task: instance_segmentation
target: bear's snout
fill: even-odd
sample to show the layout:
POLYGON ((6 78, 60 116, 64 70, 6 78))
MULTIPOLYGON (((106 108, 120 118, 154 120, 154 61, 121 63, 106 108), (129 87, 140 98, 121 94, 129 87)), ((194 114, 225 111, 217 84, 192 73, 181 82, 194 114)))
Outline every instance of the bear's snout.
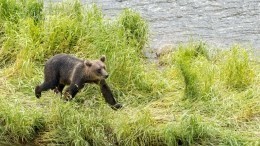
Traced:
POLYGON ((109 77, 109 74, 108 74, 103 77, 106 79, 109 77))

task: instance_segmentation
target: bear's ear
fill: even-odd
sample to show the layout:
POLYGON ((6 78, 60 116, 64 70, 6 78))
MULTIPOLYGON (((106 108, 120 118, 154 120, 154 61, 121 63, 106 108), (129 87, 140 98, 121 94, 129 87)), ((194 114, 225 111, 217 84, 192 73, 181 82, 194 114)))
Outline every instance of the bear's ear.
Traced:
POLYGON ((105 55, 102 55, 100 59, 102 62, 105 62, 106 58, 105 55))
POLYGON ((85 60, 84 63, 86 66, 91 67, 92 66, 92 62, 88 60, 85 60))

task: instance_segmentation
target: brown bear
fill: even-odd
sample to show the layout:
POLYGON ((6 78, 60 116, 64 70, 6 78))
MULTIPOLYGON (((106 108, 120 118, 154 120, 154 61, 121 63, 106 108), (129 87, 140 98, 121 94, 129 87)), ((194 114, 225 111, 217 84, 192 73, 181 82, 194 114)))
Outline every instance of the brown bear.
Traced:
POLYGON ((57 54, 51 58, 45 63, 44 74, 44 83, 43 83, 35 88, 35 94, 37 98, 40 98, 42 91, 46 91, 51 89, 62 94, 62 90, 64 89, 65 85, 69 85, 64 94, 69 94, 71 99, 75 97, 79 90, 83 88, 86 83, 94 83, 99 85, 103 96, 108 104, 114 109, 118 109, 122 107, 122 105, 116 102, 110 89, 105 80, 109 76, 106 70, 106 67, 104 63, 106 58, 103 56, 98 60, 82 60, 70 55, 66 54, 57 54))

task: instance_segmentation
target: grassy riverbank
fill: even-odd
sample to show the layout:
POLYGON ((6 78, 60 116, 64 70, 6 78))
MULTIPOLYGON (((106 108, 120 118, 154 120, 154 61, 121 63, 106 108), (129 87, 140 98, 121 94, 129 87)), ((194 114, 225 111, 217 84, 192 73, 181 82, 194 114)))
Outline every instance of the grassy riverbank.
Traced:
POLYGON ((251 52, 236 45, 225 51, 210 50, 208 46, 202 43, 193 42, 178 46, 175 50, 160 55, 157 63, 149 63, 143 55, 142 49, 147 42, 148 34, 148 25, 135 11, 125 10, 116 18, 112 20, 104 18, 102 11, 95 6, 82 7, 78 2, 72 3, 52 4, 45 8, 42 3, 32 0, 21 2, 13 0, 0 0, 0 7, 0 134, 0 143, 16 145, 24 144, 39 145, 55 144, 60 145, 167 145, 260 145, 260 123, 260 64, 254 61, 249 61, 251 52), (50 57, 58 53, 69 53, 81 58, 90 58, 95 59, 104 53, 107 58, 107 67, 110 74, 108 81, 118 101, 124 104, 124 109, 115 112, 105 103, 97 85, 86 86, 72 102, 66 102, 51 91, 44 92, 41 99, 35 99, 34 88, 43 81, 43 74, 44 62, 50 57))

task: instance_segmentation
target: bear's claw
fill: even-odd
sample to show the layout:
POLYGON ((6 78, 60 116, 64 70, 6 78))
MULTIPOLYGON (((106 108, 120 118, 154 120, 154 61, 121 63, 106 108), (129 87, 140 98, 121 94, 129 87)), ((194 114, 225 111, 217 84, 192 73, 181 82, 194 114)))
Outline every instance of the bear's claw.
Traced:
POLYGON ((110 107, 114 110, 122 109, 121 108, 123 107, 122 104, 118 103, 117 103, 114 105, 110 107))

